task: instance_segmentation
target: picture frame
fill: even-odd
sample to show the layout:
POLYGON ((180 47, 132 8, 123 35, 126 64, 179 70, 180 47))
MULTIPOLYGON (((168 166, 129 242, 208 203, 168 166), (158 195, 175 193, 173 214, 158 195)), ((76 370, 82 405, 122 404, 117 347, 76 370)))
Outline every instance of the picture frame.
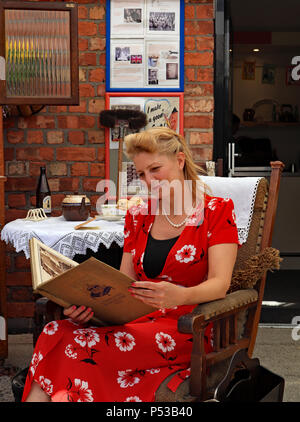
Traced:
POLYGON ((242 65, 242 80, 255 80, 256 62, 254 61, 244 61, 242 65))
POLYGON ((20 105, 26 104, 61 105, 79 105, 78 36, 78 7, 76 3, 11 1, 5 0, 0 2, 0 104, 5 105, 9 104, 20 105))
POLYGON ((118 0, 107 0, 106 5, 106 92, 184 92, 184 0, 164 0, 161 4, 161 10, 159 0, 129 0, 125 2, 118 2, 118 0))
MULTIPOLYGON (((151 92, 131 93, 133 92, 121 93, 109 92, 105 94, 105 109, 110 110, 110 109, 123 108, 143 111, 147 116, 147 124, 143 130, 156 126, 172 127, 177 133, 184 134, 184 93, 179 92, 177 93, 169 92, 159 93, 151 92)), ((119 144, 118 139, 118 133, 114 133, 114 129, 105 128, 105 179, 113 182, 117 187, 118 183, 117 177, 118 175, 118 150, 119 144)), ((132 195, 136 193, 143 193, 141 185, 135 175, 133 167, 129 165, 132 162, 123 154, 122 166, 125 173, 131 172, 131 177, 124 173, 121 185, 121 193, 124 197, 124 185, 128 179, 131 183, 131 188, 133 185, 138 187, 138 192, 134 193, 133 188, 128 194, 132 195)), ((116 195, 112 192, 110 196, 116 195)))

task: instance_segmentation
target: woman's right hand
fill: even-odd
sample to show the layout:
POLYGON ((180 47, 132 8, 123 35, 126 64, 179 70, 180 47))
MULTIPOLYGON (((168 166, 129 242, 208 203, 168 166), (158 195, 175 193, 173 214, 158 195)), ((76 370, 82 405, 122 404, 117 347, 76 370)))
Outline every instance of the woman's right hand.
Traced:
POLYGON ((69 318, 74 322, 78 324, 85 324, 93 317, 94 313, 91 308, 86 308, 86 306, 81 306, 77 307, 74 305, 67 308, 66 309, 65 307, 63 312, 65 316, 69 318))

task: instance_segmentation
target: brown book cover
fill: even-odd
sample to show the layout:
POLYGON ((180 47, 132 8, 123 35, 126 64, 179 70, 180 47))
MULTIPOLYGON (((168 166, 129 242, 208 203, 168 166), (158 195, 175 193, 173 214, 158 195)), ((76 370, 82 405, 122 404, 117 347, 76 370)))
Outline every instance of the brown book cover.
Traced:
POLYGON ((47 246, 35 238, 30 238, 30 256, 33 290, 65 308, 72 305, 84 305, 93 309, 94 313, 93 322, 102 325, 117 325, 127 323, 151 312, 156 309, 132 297, 127 289, 134 280, 116 269, 92 257, 79 264, 47 246))

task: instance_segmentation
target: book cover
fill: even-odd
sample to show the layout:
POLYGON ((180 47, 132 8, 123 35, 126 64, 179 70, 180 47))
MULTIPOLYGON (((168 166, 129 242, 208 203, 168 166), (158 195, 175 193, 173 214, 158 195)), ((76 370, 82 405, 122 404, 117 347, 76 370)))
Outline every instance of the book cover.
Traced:
POLYGON ((132 297, 128 291, 128 288, 134 280, 116 269, 92 257, 79 264, 47 246, 35 238, 30 239, 30 256, 33 290, 60 305, 66 307, 73 305, 79 306, 82 305, 93 308, 94 316, 92 321, 101 325, 120 325, 134 320, 155 310, 156 309, 132 297))

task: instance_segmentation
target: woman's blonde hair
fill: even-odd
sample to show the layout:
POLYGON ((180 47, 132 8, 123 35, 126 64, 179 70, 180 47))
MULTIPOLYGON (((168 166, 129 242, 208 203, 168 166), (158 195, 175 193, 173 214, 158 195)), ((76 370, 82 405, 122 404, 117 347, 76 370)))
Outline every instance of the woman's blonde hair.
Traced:
POLYGON ((206 175, 206 172, 194 162, 191 152, 184 137, 172 130, 166 127, 155 127, 144 131, 128 135, 124 139, 126 151, 126 155, 133 161, 135 155, 141 152, 165 154, 172 156, 179 152, 183 152, 185 156, 185 164, 183 169, 184 175, 184 179, 192 181, 192 185, 193 199, 195 199, 196 191, 196 186, 199 186, 199 178, 198 174, 206 175))

